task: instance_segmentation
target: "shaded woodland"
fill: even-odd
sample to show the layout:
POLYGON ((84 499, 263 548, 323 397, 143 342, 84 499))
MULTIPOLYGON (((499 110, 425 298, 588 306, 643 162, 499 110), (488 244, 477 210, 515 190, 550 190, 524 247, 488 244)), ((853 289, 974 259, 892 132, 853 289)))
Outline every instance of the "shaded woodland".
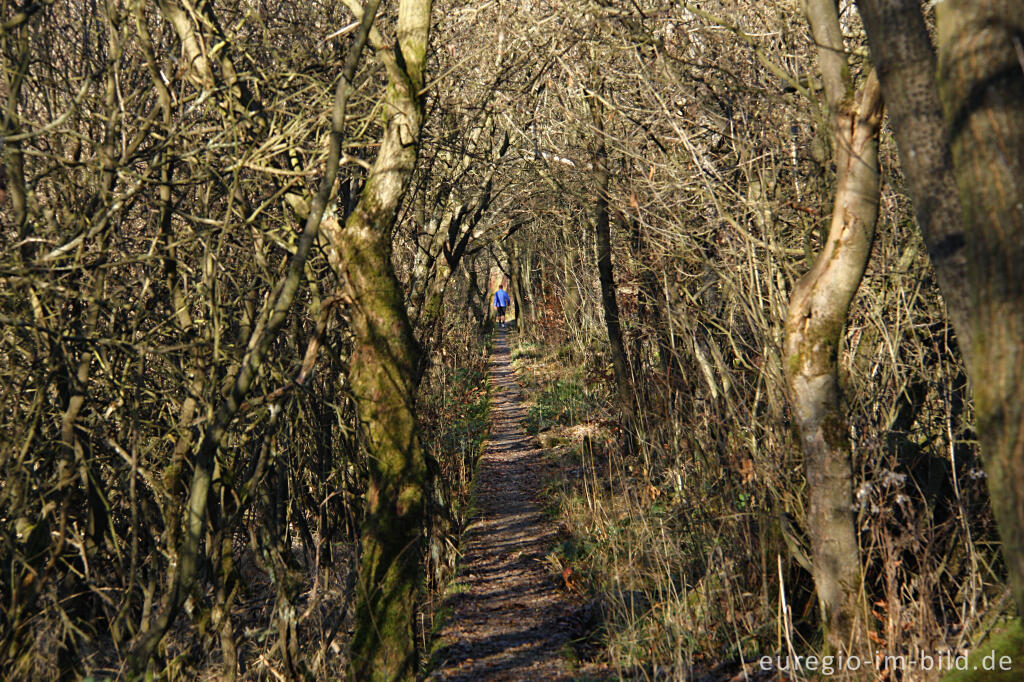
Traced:
MULTIPOLYGON (((975 649, 1005 627, 1019 677, 1024 578, 1024 6, 1013 0, 707 0, 491 0, 0 0, 0 96, 0 676, 4 679, 411 679, 428 672, 442 593, 453 575, 487 417, 485 366, 493 326, 492 290, 504 281, 514 301, 513 340, 535 434, 582 425, 562 448, 573 477, 553 486, 566 539, 551 564, 575 568, 580 601, 600 599, 604 621, 585 651, 624 679, 694 679, 724 663, 767 656, 847 653, 872 658, 975 649)), ((938 680, 939 672, 880 669, 851 676, 938 680)))

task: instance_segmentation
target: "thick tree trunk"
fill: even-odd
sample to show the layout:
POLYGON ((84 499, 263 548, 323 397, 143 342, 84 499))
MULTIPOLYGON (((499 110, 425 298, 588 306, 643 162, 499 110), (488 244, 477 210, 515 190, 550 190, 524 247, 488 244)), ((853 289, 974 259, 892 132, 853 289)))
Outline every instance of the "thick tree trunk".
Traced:
POLYGON ((419 437, 415 411, 416 381, 420 353, 391 262, 392 231, 399 203, 406 192, 416 161, 423 115, 422 94, 431 5, 430 0, 402 0, 399 8, 396 53, 379 53, 388 69, 387 126, 377 156, 356 207, 343 228, 335 221, 325 222, 329 260, 342 279, 351 302, 351 324, 355 338, 349 377, 367 452, 369 478, 362 534, 356 625, 350 647, 349 678, 356 680, 414 680, 418 666, 414 632, 416 601, 422 582, 420 547, 427 468, 419 437))
POLYGON ((1024 276, 1024 58, 1024 15, 1017 0, 948 0, 937 5, 939 69, 938 80, 963 215, 968 267, 971 349, 966 358, 974 392, 977 426, 994 513, 1001 533, 1007 570, 1019 613, 1024 617, 1024 276))
POLYGON ((935 86, 936 57, 923 17, 919 0, 857 0, 899 151, 901 167, 919 226, 962 352, 966 355, 971 351, 971 331, 968 323, 969 301, 965 241, 959 199, 938 91, 935 86))
POLYGON ((853 508, 851 452, 838 383, 838 351, 850 304, 862 278, 870 252, 878 210, 879 187, 877 145, 882 112, 881 88, 873 71, 858 94, 853 92, 835 5, 831 0, 807 0, 806 9, 813 36, 819 48, 819 64, 832 117, 837 176, 832 220, 828 239, 813 268, 798 282, 792 293, 785 326, 785 371, 794 417, 803 447, 808 488, 807 526, 812 548, 812 568, 827 644, 834 653, 851 652, 862 653, 866 644, 859 550, 853 508))
POLYGON ((483 329, 486 325, 488 320, 487 311, 488 307, 486 292, 482 290, 478 282, 477 261, 475 258, 464 266, 467 282, 465 306, 469 311, 479 328, 483 329))

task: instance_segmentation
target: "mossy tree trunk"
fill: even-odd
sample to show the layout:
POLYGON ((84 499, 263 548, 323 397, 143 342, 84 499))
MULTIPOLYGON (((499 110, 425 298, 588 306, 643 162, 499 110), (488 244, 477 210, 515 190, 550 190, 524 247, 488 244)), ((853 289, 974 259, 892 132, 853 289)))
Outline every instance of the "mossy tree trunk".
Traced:
POLYGON ((938 32, 938 84, 963 214, 969 295, 970 351, 965 354, 973 387, 977 427, 993 509, 1000 530, 1008 576, 1020 616, 1024 616, 1024 276, 1024 69, 1023 65, 1024 17, 1018 0, 949 0, 936 5, 938 32))
POLYGON ((853 508, 851 452, 845 419, 841 409, 838 376, 838 350, 850 303, 862 279, 871 248, 878 211, 879 186, 877 144, 882 112, 880 86, 873 71, 859 91, 855 91, 846 55, 834 0, 806 0, 805 8, 818 51, 818 59, 832 122, 837 178, 829 236, 813 268, 796 284, 790 300, 785 327, 785 368, 793 415, 804 451, 808 493, 807 528, 812 550, 812 569, 827 643, 832 652, 861 652, 866 643, 859 551, 853 508))
POLYGON ((327 221, 322 228, 329 241, 329 261, 341 278, 350 301, 350 317, 355 339, 350 365, 350 385, 356 403, 367 455, 369 478, 362 534, 355 631, 350 646, 349 678, 355 680, 414 680, 417 666, 414 626, 416 603, 422 580, 420 543, 427 469, 415 415, 416 377, 420 353, 391 262, 392 234, 396 215, 416 162, 423 115, 422 94, 431 7, 431 0, 402 0, 398 10, 397 39, 394 50, 378 50, 389 76, 386 101, 387 123, 377 156, 357 205, 342 227, 337 221, 327 221))

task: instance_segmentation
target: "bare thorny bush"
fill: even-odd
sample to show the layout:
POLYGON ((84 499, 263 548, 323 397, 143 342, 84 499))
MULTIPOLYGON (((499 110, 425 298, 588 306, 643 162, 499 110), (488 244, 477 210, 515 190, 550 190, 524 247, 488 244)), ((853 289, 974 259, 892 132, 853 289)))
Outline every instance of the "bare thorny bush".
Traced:
MULTIPOLYGON (((355 27, 351 13, 336 2, 185 3, 104 0, 28 4, 23 16, 12 1, 2 4, 4 204, 0 261, 1 371, 0 500, 3 614, 0 623, 0 670, 5 678, 55 678, 60 675, 120 675, 132 645, 153 619, 178 570, 194 448, 229 393, 244 356, 259 342, 301 231, 302 197, 309 197, 322 171, 332 91, 355 27)), ((345 381, 348 343, 337 284, 316 248, 305 265, 306 282, 217 451, 199 574, 180 616, 157 651, 156 667, 169 677, 191 677, 213 664, 229 679, 241 668, 250 676, 333 677, 341 674, 365 471, 345 381)), ((356 196, 378 134, 382 70, 371 62, 358 71, 334 212, 343 214, 356 196)), ((478 340, 470 333, 445 340, 445 354, 479 366, 478 340)), ((376 25, 386 33, 394 17, 382 15, 376 25)), ((441 390, 430 374, 423 391, 441 390)), ((447 453, 435 453, 444 471, 447 453)))
MULTIPOLYGON (((149 4, 55 3, 5 38, 5 68, 10 95, 5 152, 23 158, 23 172, 24 214, 6 212, 3 291, 4 331, 4 591, 8 598, 2 655, 13 675, 45 677, 74 670, 115 673, 140 625, 148 620, 175 567, 192 445, 232 378, 251 338, 265 322, 265 304, 295 243, 296 219, 281 207, 284 192, 304 187, 322 149, 322 103, 330 85, 324 65, 343 44, 316 45, 324 32, 297 31, 299 26, 336 24, 328 7, 236 7, 218 17, 230 27, 207 26, 206 40, 227 29, 216 90, 194 89, 168 26, 149 4)), ((262 395, 252 395, 218 460, 213 522, 207 538, 207 576, 185 605, 201 636, 172 637, 164 654, 172 672, 204 664, 196 644, 216 635, 227 659, 265 654, 276 668, 296 653, 296 628, 316 628, 328 647, 342 610, 340 592, 322 584, 303 600, 306 575, 328 580, 330 565, 344 570, 349 553, 335 554, 336 542, 351 536, 359 471, 335 361, 320 366, 302 388, 283 398, 270 395, 278 386, 292 390, 295 367, 331 292, 311 289, 263 366, 262 395), (235 640, 238 619, 264 632, 240 653, 235 640), (264 616, 253 620, 234 607, 244 604, 264 616)), ((309 263, 314 283, 323 264, 309 263)), ((329 351, 344 357, 343 341, 329 351)))

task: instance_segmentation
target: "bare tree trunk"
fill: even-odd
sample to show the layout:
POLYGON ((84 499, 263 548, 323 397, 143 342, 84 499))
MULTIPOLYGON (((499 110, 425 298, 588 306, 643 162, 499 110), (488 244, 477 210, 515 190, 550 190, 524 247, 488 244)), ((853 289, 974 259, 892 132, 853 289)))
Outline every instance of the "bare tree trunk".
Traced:
POLYGON ((938 87, 943 105, 964 222, 968 267, 971 349, 966 358, 974 392, 977 426, 994 514, 999 525, 1009 580, 1020 616, 1024 617, 1024 342, 1024 181, 1024 15, 1017 0, 948 0, 936 6, 938 30, 938 87))
POLYGON ((470 312, 473 318, 481 329, 486 326, 488 318, 486 312, 488 305, 486 300, 487 296, 486 292, 481 289, 478 282, 478 277, 477 266, 478 262, 475 258, 471 261, 464 264, 467 281, 466 297, 465 306, 470 312))
POLYGON ((623 420, 624 447, 628 453, 633 451, 636 424, 633 387, 630 367, 622 337, 611 256, 610 223, 608 200, 610 177, 607 165, 603 110, 597 97, 590 97, 589 102, 596 133, 594 163, 594 175, 597 185, 597 193, 595 211, 595 227, 597 246, 597 261, 602 298, 602 304, 611 352, 619 404, 623 420))
POLYGON ((514 243, 511 248, 512 262, 510 269, 513 275, 511 283, 513 298, 515 302, 516 328, 521 332, 525 332, 530 322, 531 312, 531 304, 528 293, 530 285, 530 278, 531 268, 530 261, 532 256, 529 248, 514 243))
POLYGON ((565 294, 562 298, 562 308, 566 325, 573 335, 578 335, 582 324, 582 297, 574 269, 577 265, 573 260, 573 252, 570 248, 570 229, 564 222, 561 226, 562 248, 562 280, 565 294))
MULTIPOLYGON (((23 242, 18 250, 23 260, 28 261, 32 254, 31 247, 23 241, 30 235, 31 226, 28 222, 27 195, 25 180, 24 158, 20 141, 7 141, 6 138, 20 133, 19 107, 22 85, 29 67, 29 51, 27 31, 19 31, 16 36, 5 37, 0 47, 8 48, 7 41, 10 40, 12 53, 16 50, 18 57, 16 69, 5 69, 4 84, 8 92, 7 100, 2 112, 2 127, 0 133, 5 139, 7 161, 5 165, 6 172, 0 187, 0 193, 9 192, 11 198, 12 222, 16 229, 19 242, 23 242)), ((0 196, 0 206, 4 202, 0 196)))
POLYGON ((879 185, 877 147, 882 111, 881 90, 873 71, 859 93, 855 93, 846 58, 835 3, 831 0, 806 0, 805 7, 816 45, 827 100, 832 117, 837 174, 832 220, 828 239, 813 268, 799 280, 792 294, 785 324, 785 371, 794 416, 803 447, 808 488, 807 526, 812 548, 812 567, 827 643, 834 652, 860 652, 866 644, 859 550, 853 508, 851 453, 845 418, 841 409, 838 379, 838 350, 851 301, 861 281, 870 252, 878 210, 879 185))
MULTIPOLYGON (((455 270, 464 256, 471 241, 481 235, 477 228, 490 206, 494 176, 498 169, 498 163, 510 147, 507 132, 487 153, 491 164, 485 173, 477 196, 468 201, 457 201, 453 198, 454 184, 438 195, 434 201, 441 206, 440 215, 430 220, 416 252, 409 288, 409 315, 418 331, 422 334, 421 342, 428 349, 444 308, 444 294, 455 270)), ((477 128, 470 134, 472 147, 466 150, 457 166, 464 171, 472 164, 472 152, 479 151, 479 134, 483 128, 477 128)))
POLYGON ((369 478, 362 534, 356 626, 350 646, 349 678, 355 680, 412 680, 417 673, 417 653, 414 633, 416 600, 422 581, 420 550, 427 468, 414 413, 420 353, 391 262, 392 232, 398 206, 406 191, 416 162, 423 115, 422 93, 431 8, 431 0, 402 0, 399 8, 396 51, 377 51, 388 70, 387 125, 377 156, 356 207, 342 228, 336 221, 323 224, 330 245, 328 255, 352 302, 350 315, 355 341, 350 363, 351 390, 356 403, 368 458, 369 478))
POLYGON ((935 86, 936 57, 918 0, 857 0, 900 154, 900 164, 914 209, 962 353, 966 356, 971 351, 971 331, 968 321, 969 301, 964 231, 959 199, 938 91, 935 86))

